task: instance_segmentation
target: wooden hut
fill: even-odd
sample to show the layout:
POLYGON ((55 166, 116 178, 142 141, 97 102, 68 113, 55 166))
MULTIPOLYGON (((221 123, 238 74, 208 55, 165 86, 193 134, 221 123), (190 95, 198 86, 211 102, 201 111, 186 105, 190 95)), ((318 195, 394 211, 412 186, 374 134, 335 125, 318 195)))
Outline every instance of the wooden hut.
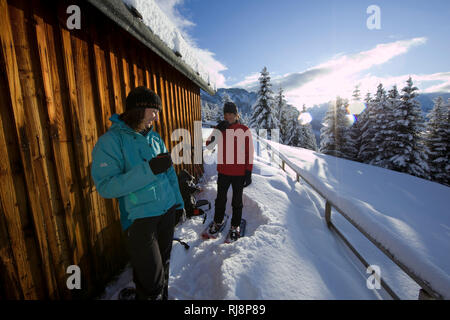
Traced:
MULTIPOLYGON (((111 114, 123 112, 126 95, 134 87, 144 85, 156 91, 162 99, 163 109, 160 121, 156 127, 170 151, 177 142, 171 141, 170 134, 176 128, 186 128, 194 137, 194 121, 201 119, 200 88, 213 93, 208 83, 202 79, 173 52, 120 0, 79 1, 41 0, 0 0, 0 263, 0 299, 65 299, 98 297, 106 283, 125 266, 128 260, 124 249, 117 201, 100 198, 90 175, 91 152, 97 140, 112 124, 108 121, 111 114), (69 15, 67 8, 76 4, 81 10, 81 29, 69 30, 67 23, 69 15), (68 289, 68 266, 79 266, 81 278, 81 289, 68 289)), ((193 174, 201 174, 202 165, 182 165, 176 169, 186 169, 193 174)))

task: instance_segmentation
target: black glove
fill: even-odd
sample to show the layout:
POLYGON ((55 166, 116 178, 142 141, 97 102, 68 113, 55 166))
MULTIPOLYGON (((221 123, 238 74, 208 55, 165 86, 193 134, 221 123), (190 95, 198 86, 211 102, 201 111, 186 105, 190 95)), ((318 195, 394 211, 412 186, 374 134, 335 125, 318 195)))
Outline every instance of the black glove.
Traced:
POLYGON ((162 173, 168 170, 172 165, 172 161, 171 157, 169 153, 162 153, 157 156, 149 161, 149 164, 152 171, 155 175, 162 173))
POLYGON ((216 125, 216 129, 217 129, 222 132, 226 130, 230 125, 228 121, 224 120, 220 122, 219 122, 217 126, 216 125))
POLYGON ((252 183, 251 174, 252 176, 252 171, 247 170, 245 171, 244 184, 243 186, 244 188, 248 186, 252 183))

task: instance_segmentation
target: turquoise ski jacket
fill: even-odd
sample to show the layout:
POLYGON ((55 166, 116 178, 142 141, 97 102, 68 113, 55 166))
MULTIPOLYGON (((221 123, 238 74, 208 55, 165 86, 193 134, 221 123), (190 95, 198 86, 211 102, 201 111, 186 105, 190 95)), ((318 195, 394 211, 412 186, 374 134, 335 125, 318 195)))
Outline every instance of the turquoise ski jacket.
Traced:
POLYGON ((177 175, 173 167, 163 173, 155 175, 149 165, 149 161, 161 153, 168 152, 163 140, 158 133, 152 130, 145 136, 135 131, 120 120, 118 114, 114 114, 110 119, 113 123, 109 130, 99 138, 92 152, 92 161, 91 174, 97 190, 101 196, 108 199, 117 198, 119 202, 121 224, 124 231, 130 226, 135 219, 163 215, 176 204, 179 210, 185 207, 179 188, 177 175))

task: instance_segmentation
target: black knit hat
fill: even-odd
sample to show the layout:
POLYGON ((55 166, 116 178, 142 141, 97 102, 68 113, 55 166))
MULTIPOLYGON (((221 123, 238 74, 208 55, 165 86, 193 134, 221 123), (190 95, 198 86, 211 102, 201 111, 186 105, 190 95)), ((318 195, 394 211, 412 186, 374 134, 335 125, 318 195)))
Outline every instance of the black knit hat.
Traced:
POLYGON ((126 99, 126 111, 133 109, 142 108, 152 108, 156 109, 161 110, 161 99, 156 93, 149 89, 143 86, 140 86, 130 91, 126 99))
POLYGON ((232 113, 236 114, 238 113, 237 108, 237 106, 232 102, 226 102, 224 105, 224 113, 232 113))

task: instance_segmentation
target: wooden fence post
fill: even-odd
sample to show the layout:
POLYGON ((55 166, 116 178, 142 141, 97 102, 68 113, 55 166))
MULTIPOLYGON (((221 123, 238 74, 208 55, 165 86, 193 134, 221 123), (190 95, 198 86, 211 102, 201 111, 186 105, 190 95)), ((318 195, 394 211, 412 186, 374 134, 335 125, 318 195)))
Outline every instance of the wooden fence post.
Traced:
POLYGON ((331 227, 332 224, 331 219, 331 205, 329 201, 326 201, 325 214, 325 219, 328 227, 331 227))

